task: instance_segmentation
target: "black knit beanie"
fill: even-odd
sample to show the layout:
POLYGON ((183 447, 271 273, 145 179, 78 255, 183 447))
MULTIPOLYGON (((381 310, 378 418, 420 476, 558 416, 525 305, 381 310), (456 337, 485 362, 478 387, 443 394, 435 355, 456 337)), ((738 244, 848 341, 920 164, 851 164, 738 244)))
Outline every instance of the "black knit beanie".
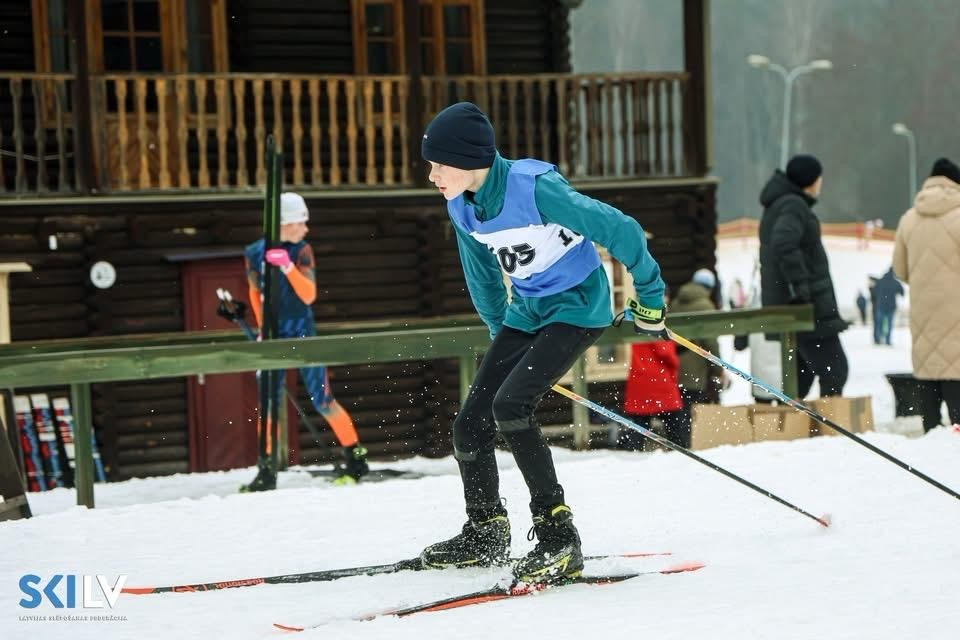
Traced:
POLYGON ((494 130, 488 118, 475 104, 468 102, 460 102, 447 107, 439 112, 428 125, 422 139, 421 152, 425 160, 465 170, 487 168, 492 166, 496 153, 494 130))
POLYGON ((945 157, 941 157, 935 161, 930 176, 943 176, 960 185, 960 167, 945 157))
POLYGON ((822 175, 822 168, 821 164, 817 158, 811 155, 795 155, 788 163, 786 169, 786 177, 799 188, 804 189, 813 184, 822 175))

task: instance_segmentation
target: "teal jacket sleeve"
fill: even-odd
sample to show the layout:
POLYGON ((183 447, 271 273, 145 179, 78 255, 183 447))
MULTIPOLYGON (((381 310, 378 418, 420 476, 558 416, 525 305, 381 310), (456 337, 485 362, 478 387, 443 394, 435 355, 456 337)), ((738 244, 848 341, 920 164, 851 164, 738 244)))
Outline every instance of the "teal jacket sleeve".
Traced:
POLYGON ((645 234, 639 223, 616 208, 579 193, 557 172, 551 171, 537 177, 535 192, 536 204, 544 221, 559 224, 606 248, 610 254, 627 268, 633 279, 638 302, 648 308, 659 309, 664 306, 664 283, 661 277, 659 266, 648 250, 645 234))
POLYGON ((468 290, 474 306, 493 338, 503 325, 507 306, 507 294, 499 265, 495 257, 486 246, 475 240, 451 221, 456 234, 458 248, 468 290))

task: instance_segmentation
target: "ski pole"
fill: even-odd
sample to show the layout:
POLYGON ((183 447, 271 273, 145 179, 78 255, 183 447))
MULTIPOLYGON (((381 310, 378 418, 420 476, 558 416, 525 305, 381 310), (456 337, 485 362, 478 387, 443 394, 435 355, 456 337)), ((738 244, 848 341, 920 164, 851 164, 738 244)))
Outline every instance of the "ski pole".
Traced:
MULTIPOLYGON (((256 341, 257 335, 243 317, 243 313, 227 289, 217 288, 217 295, 226 311, 221 315, 233 321, 251 341, 256 341)), ((304 424, 313 436, 316 442, 322 442, 322 436, 320 432, 310 419, 305 410, 286 386, 282 385, 283 393, 293 406, 304 424)))
POLYGON ((948 487, 872 444, 806 406, 806 405, 786 395, 777 389, 757 379, 667 328, 667 335, 673 340, 682 346, 696 353, 709 361, 737 375, 753 385, 761 388, 795 409, 806 414, 818 422, 833 429, 838 432, 934 486, 955 498, 960 499, 960 493, 948 487))
MULTIPOLYGON (((281 164, 282 152, 276 150, 272 135, 267 137, 268 180, 268 206, 270 213, 269 241, 264 244, 264 257, 267 250, 280 246, 280 191, 282 187, 282 169, 281 164)), ((264 323, 268 330, 264 337, 271 339, 277 338, 279 327, 278 291, 280 275, 279 268, 271 264, 264 264, 265 273, 263 315, 264 323)), ((278 391, 284 385, 282 379, 286 372, 278 370, 265 371, 269 380, 270 398, 269 424, 273 427, 270 431, 270 454, 274 471, 287 465, 280 462, 279 439, 280 433, 278 391)))
POLYGON ((620 424, 636 431, 662 445, 681 453, 706 466, 801 514, 810 518, 825 527, 830 527, 830 521, 828 516, 817 517, 797 506, 745 479, 701 457, 684 447, 680 446, 648 429, 593 402, 555 383, 551 388, 555 391, 620 424))

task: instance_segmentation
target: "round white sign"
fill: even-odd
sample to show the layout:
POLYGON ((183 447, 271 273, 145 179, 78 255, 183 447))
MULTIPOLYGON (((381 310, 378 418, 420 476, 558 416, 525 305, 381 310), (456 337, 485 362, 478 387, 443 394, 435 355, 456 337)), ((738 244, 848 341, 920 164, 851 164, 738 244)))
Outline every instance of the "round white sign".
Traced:
POLYGON ((111 263, 104 261, 99 261, 92 265, 90 272, 90 278, 92 282, 97 288, 106 289, 112 287, 116 280, 116 273, 115 269, 111 263))

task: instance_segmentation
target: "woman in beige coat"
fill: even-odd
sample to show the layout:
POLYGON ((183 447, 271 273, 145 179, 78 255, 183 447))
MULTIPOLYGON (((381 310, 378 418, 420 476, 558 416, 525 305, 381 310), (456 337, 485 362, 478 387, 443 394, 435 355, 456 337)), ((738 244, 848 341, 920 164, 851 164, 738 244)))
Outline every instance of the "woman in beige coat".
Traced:
POLYGON ((946 401, 951 422, 960 424, 960 310, 957 303, 960 292, 960 167, 945 158, 937 160, 929 177, 916 197, 914 205, 900 220, 896 233, 893 267, 898 278, 909 285, 913 372, 918 380, 927 381, 925 397, 921 402, 924 429, 928 431, 940 424, 941 401, 946 401))

